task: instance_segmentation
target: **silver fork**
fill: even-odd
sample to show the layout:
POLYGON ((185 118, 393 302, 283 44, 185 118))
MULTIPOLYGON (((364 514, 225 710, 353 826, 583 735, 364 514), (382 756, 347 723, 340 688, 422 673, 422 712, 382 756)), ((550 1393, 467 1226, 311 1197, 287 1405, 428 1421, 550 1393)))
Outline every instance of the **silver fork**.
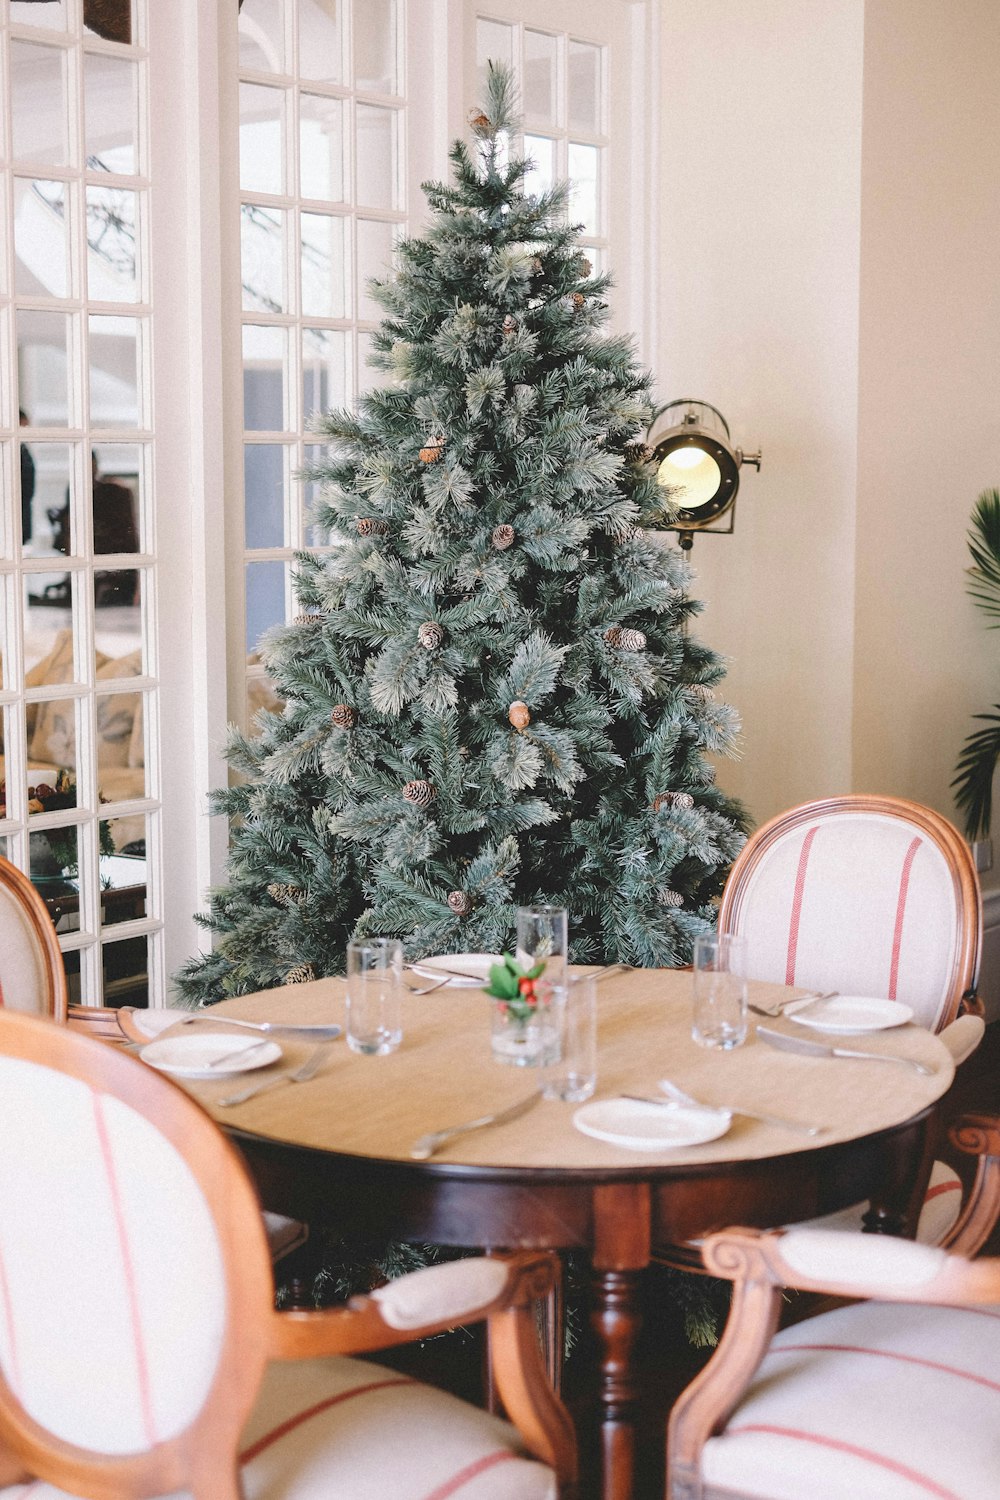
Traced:
POLYGON ((234 1094, 227 1096, 215 1102, 221 1107, 237 1105, 271 1088, 284 1083, 299 1083, 307 1081, 315 1075, 323 1062, 327 1044, 321 1042, 299 1067, 291 1071, 287 1071, 258 1082, 234 1094))
POLYGON ((777 1002, 774 1007, 763 1007, 748 1001, 748 1009, 755 1014, 771 1018, 777 1018, 787 1013, 789 1007, 810 1005, 823 1000, 834 998, 839 992, 822 992, 808 993, 777 1002))
POLYGON ((418 996, 422 996, 433 992, 449 984, 452 976, 447 974, 445 977, 421 988, 416 988, 408 984, 404 986, 411 995, 418 996))

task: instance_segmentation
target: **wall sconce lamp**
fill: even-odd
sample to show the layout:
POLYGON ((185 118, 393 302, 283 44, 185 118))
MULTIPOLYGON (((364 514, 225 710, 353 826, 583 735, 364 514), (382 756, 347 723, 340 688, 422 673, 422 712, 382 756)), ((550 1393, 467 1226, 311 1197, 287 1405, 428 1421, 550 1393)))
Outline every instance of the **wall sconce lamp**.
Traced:
POLYGON ((734 509, 739 483, 740 466, 751 463, 759 472, 762 452, 746 453, 731 443, 729 428, 721 413, 708 403, 682 397, 657 409, 645 439, 657 466, 657 479, 672 505, 678 507, 675 520, 664 525, 663 529, 679 532, 679 547, 690 551, 695 530, 731 534, 734 529, 734 509), (728 517, 728 524, 712 524, 728 517))

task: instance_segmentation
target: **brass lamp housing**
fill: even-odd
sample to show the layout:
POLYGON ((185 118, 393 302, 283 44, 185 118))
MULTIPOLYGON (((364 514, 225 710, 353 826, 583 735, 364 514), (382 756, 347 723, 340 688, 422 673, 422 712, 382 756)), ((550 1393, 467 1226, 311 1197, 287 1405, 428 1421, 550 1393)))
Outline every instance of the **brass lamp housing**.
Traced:
POLYGON ((743 463, 753 463, 759 470, 761 453, 746 455, 732 444, 728 425, 719 410, 708 403, 684 397, 658 408, 648 429, 647 442, 652 451, 659 482, 676 509, 676 517, 663 528, 679 532, 681 548, 690 549, 695 529, 731 534, 734 528, 734 506, 739 484, 739 469, 743 463), (728 525, 712 524, 728 517, 728 525))

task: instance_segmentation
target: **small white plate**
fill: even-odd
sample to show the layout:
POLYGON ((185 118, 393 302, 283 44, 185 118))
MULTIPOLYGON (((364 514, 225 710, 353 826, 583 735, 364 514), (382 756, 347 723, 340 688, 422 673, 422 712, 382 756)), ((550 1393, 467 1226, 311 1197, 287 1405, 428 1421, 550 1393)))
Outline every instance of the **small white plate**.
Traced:
POLYGON ((477 953, 461 953, 433 956, 413 964, 413 972, 428 978, 439 978, 446 973, 453 974, 447 987, 462 988, 480 988, 488 982, 491 966, 504 962, 501 955, 477 953))
POLYGON ((638 1151, 661 1151, 701 1144, 719 1138, 729 1130, 733 1115, 727 1110, 650 1104, 624 1099, 595 1100, 577 1110, 573 1116, 573 1125, 582 1132, 597 1139, 638 1151))
POLYGON ((817 1001, 788 1016, 789 1021, 824 1032, 847 1033, 874 1031, 891 1028, 905 1024, 911 1020, 913 1013, 910 1007, 899 1002, 860 996, 837 995, 826 1000, 817 1001))
POLYGON ((247 1036, 238 1036, 228 1032, 199 1032, 170 1038, 164 1037, 143 1047, 138 1055, 144 1062, 166 1073, 185 1078, 214 1078, 257 1069, 278 1060, 282 1055, 282 1049, 276 1042, 247 1036), (215 1066, 216 1060, 225 1058, 215 1066))

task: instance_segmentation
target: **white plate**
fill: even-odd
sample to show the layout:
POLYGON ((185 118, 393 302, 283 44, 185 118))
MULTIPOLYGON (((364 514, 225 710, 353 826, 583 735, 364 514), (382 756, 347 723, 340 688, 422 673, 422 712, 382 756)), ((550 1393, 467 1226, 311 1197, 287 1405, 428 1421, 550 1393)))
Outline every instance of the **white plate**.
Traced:
POLYGON ((682 1106, 666 1106, 622 1099, 595 1100, 577 1110, 573 1116, 573 1123, 580 1131, 597 1139, 638 1151, 660 1151, 700 1144, 719 1138, 729 1130, 732 1118, 730 1111, 682 1106))
POLYGON ((480 988, 488 982, 491 966, 504 962, 501 955, 477 953, 462 953, 434 956, 421 960, 413 965, 413 972, 429 978, 439 978, 445 973, 455 972, 455 976, 450 978, 448 987, 461 988, 480 988), (466 974, 471 977, 460 977, 466 974))
POLYGON ((835 1033, 851 1033, 883 1030, 905 1024, 911 1020, 913 1013, 911 1008, 899 1002, 860 996, 838 995, 829 999, 815 1002, 787 1017, 791 1021, 816 1030, 835 1033))
POLYGON ((282 1057, 282 1048, 274 1041, 219 1032, 199 1032, 170 1038, 164 1037, 145 1046, 138 1054, 143 1061, 160 1070, 176 1076, 188 1078, 214 1078, 264 1067, 282 1057), (214 1067, 215 1060, 225 1058, 214 1067))

